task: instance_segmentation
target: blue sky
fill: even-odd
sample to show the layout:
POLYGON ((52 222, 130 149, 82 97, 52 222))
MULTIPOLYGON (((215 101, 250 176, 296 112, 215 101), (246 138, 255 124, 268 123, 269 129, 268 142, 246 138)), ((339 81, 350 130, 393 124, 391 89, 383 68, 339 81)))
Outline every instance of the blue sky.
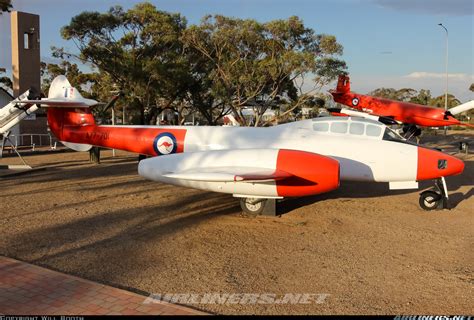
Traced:
MULTIPOLYGON (((443 94, 444 88, 445 31, 436 24, 442 23, 449 29, 449 57, 450 91, 463 101, 473 99, 473 94, 467 89, 474 80, 474 0, 318 0, 272 0, 151 0, 159 9, 172 12, 178 12, 185 16, 190 24, 197 24, 205 14, 220 14, 242 18, 254 18, 262 22, 297 15, 310 27, 318 33, 334 34, 344 47, 343 59, 348 63, 353 90, 364 93, 379 87, 406 87, 430 89, 434 95, 443 94)), ((50 60, 50 46, 61 46, 74 51, 73 43, 62 40, 59 33, 60 28, 69 23, 72 17, 83 11, 104 11, 114 4, 128 8, 141 1, 121 0, 13 0, 14 9, 39 14, 41 18, 41 48, 43 60, 50 60)), ((8 14, 2 14, 0 18, 0 67, 10 68, 10 42, 9 33, 10 23, 8 14)))

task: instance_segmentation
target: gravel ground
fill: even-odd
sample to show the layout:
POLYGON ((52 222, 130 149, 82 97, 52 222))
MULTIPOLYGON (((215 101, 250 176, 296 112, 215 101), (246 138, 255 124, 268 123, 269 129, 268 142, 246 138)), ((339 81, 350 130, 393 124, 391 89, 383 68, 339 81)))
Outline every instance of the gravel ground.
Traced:
MULTIPOLYGON (((136 156, 121 151, 112 159, 110 151, 105 151, 101 165, 89 164, 87 153, 64 153, 27 156, 28 163, 47 169, 15 177, 1 178, 0 241, 0 254, 114 286, 147 293, 268 293, 273 294, 296 293, 329 294, 323 303, 297 304, 201 304, 192 306, 205 311, 228 314, 473 314, 474 214, 473 186, 474 182, 474 155, 463 155, 467 167, 462 175, 447 179, 451 197, 451 210, 424 212, 418 206, 418 191, 388 191, 386 184, 343 183, 337 191, 318 196, 288 200, 281 204, 282 217, 249 217, 241 214, 237 201, 232 196, 205 192, 146 181, 137 175, 136 156)), ((15 158, 0 159, 0 164, 14 163, 15 158)), ((424 183, 421 188, 431 187, 431 183, 424 183)))

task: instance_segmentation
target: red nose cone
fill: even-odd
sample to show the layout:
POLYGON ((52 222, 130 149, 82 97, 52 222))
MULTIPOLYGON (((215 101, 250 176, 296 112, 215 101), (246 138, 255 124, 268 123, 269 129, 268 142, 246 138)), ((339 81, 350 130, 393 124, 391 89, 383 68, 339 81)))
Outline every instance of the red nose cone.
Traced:
POLYGON ((418 181, 424 180, 437 179, 437 178, 455 175, 462 173, 464 169, 464 162, 457 158, 438 151, 420 147, 418 147, 418 154, 417 177, 418 181))

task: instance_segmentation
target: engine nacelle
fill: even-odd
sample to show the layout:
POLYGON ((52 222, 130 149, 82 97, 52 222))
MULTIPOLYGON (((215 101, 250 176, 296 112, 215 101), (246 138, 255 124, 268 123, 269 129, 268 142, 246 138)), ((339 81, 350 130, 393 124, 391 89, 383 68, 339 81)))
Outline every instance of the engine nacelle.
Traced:
POLYGON ((236 150, 220 150, 173 154, 142 160, 139 164, 139 174, 148 179, 156 181, 199 189, 250 197, 275 198, 313 195, 335 190, 339 185, 339 162, 331 158, 313 153, 294 150, 262 149, 238 149, 236 150))
POLYGON ((338 161, 329 157, 313 153, 293 150, 279 150, 277 161, 277 169, 290 173, 292 176, 286 179, 276 181, 278 194, 283 197, 291 197, 313 195, 331 191, 339 187, 340 179, 339 165, 338 161))

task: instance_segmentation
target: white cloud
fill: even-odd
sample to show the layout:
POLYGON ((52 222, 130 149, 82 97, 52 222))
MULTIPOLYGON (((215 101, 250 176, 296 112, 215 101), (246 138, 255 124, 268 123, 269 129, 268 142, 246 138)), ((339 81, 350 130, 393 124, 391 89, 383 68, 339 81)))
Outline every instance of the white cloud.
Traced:
MULTIPOLYGON (((419 79, 445 79, 446 75, 445 73, 420 72, 413 72, 405 76, 406 78, 419 79)), ((474 75, 464 74, 466 73, 449 73, 449 79, 459 80, 464 81, 474 80, 474 75)))

